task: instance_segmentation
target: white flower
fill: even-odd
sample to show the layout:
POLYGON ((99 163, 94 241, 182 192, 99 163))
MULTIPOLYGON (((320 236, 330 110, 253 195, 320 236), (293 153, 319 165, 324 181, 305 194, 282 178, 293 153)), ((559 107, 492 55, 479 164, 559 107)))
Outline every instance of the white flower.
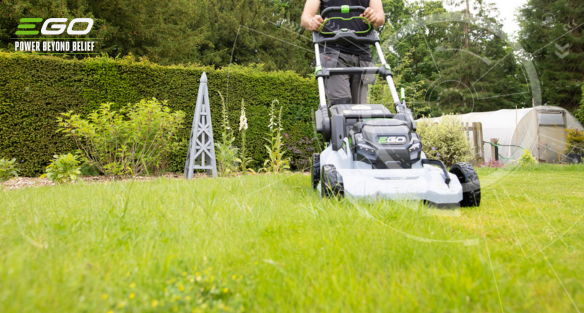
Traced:
POLYGON ((242 98, 241 106, 241 110, 239 131, 246 130, 248 129, 247 119, 246 117, 244 100, 242 98))
POLYGON ((247 130, 248 128, 247 120, 245 116, 246 115, 242 115, 240 119, 240 126, 239 130, 241 131, 242 130, 247 130))
POLYGON ((244 108, 242 108, 240 119, 239 130, 247 130, 248 128, 247 120, 244 108))

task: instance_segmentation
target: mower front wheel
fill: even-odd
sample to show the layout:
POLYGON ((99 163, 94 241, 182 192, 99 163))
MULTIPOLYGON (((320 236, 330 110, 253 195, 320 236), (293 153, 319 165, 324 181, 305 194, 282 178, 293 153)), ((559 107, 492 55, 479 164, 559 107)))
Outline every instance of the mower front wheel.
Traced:
POLYGON ((457 163, 450 168, 449 172, 457 176, 463 188, 463 200, 459 202, 461 207, 476 207, 480 206, 481 194, 480 184, 479 180, 478 175, 474 169, 471 164, 465 162, 457 163))
POLYGON ((321 184, 321 193, 323 197, 334 197, 338 196, 343 197, 344 195, 344 186, 342 177, 337 171, 334 165, 327 164, 322 167, 321 184))

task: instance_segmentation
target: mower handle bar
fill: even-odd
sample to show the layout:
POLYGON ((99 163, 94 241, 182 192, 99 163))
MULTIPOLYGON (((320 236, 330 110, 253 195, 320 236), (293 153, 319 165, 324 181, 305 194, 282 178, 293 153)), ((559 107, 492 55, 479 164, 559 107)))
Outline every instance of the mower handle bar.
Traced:
POLYGON ((347 12, 359 11, 363 12, 367 9, 366 8, 362 6, 348 6, 348 11, 344 12, 346 6, 339 6, 335 7, 329 7, 322 11, 320 16, 324 19, 329 13, 336 12, 349 13, 347 12))

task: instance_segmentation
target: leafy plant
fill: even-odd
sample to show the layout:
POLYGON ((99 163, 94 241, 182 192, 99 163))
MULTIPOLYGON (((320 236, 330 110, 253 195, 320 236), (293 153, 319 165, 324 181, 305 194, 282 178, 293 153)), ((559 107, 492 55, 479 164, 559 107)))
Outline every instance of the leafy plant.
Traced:
POLYGON ((564 149, 563 154, 575 153, 576 154, 584 155, 584 131, 580 131, 574 128, 564 129, 564 133, 563 135, 566 140, 564 149))
POLYGON ((297 170, 302 172, 309 168, 311 161, 311 157, 317 150, 318 141, 316 137, 311 139, 307 137, 301 139, 297 141, 292 141, 290 136, 286 133, 284 133, 285 142, 284 147, 287 152, 291 154, 290 163, 291 167, 297 170))
POLYGON ((17 167, 16 163, 16 159, 13 159, 9 161, 5 159, 0 159, 0 182, 3 182, 8 180, 13 177, 18 177, 18 173, 19 169, 17 167))
POLYGON ((248 128, 247 120, 245 110, 245 106, 243 98, 241 104, 241 109, 239 129, 241 136, 242 145, 240 151, 240 157, 234 160, 239 163, 240 170, 244 175, 247 171, 254 172, 253 169, 249 168, 248 167, 253 160, 252 158, 247 156, 246 145, 246 132, 248 128))
POLYGON ((82 162, 79 155, 74 155, 70 153, 66 155, 54 155, 50 165, 46 169, 46 174, 44 174, 40 177, 47 177, 47 179, 51 181, 59 184, 64 183, 70 181, 76 181, 81 174, 81 166, 82 162))
POLYGON ((272 137, 264 139, 269 142, 265 146, 267 150, 269 159, 264 161, 264 167, 259 170, 262 171, 276 173, 280 173, 286 170, 290 169, 289 160, 284 158, 284 151, 281 150, 283 145, 281 131, 283 130, 281 117, 282 115, 282 106, 280 106, 278 117, 275 114, 275 104, 280 102, 276 99, 271 102, 270 117, 270 122, 268 126, 272 137))
POLYGON ((224 177, 236 171, 236 165, 238 149, 232 145, 234 144, 235 138, 229 124, 227 109, 227 105, 221 93, 218 92, 222 102, 222 115, 223 113, 222 128, 223 128, 221 141, 215 144, 217 149, 216 153, 216 157, 219 176, 224 177))
POLYGON ((107 175, 117 175, 130 176, 148 174, 161 169, 167 155, 178 148, 176 134, 184 118, 184 114, 181 110, 173 113, 166 106, 166 101, 160 102, 154 98, 150 100, 143 100, 135 104, 129 104, 118 112, 112 111, 110 103, 101 104, 99 109, 89 114, 86 120, 73 112, 63 113, 57 120, 61 128, 57 131, 63 132, 74 138, 77 145, 83 152, 91 165, 95 165, 99 170, 107 175))
POLYGON ((462 123, 459 118, 454 115, 444 115, 438 123, 434 123, 429 120, 423 119, 417 122, 417 132, 421 139, 423 151, 428 158, 437 158, 439 156, 446 166, 450 166, 458 162, 465 162, 472 159, 472 149, 470 144, 466 137, 465 131, 462 123))
POLYGON ((533 157, 533 156, 529 150, 524 148, 523 151, 523 155, 517 160, 518 164, 524 166, 537 164, 537 161, 535 157, 533 157))

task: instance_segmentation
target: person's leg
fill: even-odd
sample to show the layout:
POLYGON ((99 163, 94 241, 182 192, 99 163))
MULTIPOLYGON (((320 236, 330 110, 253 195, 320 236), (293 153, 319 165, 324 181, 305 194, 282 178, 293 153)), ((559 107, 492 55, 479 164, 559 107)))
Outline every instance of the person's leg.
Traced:
POLYGON ((352 103, 355 104, 366 104, 367 100, 368 90, 368 85, 362 83, 361 75, 353 75, 351 78, 351 91, 352 103))
MULTIPOLYGON (((346 75, 337 75, 335 76, 330 76, 326 83, 326 92, 329 106, 331 105, 352 103, 352 99, 350 83, 350 76, 346 75)), ((338 67, 349 67, 351 63, 350 60, 352 56, 342 53, 338 53, 338 55, 332 54, 327 56, 327 60, 325 60, 323 67, 327 67, 331 68, 338 67)))
MULTIPOLYGON (((350 81, 352 104, 365 104, 367 101, 368 89, 368 85, 362 83, 362 75, 351 75, 350 81)), ((351 59, 351 65, 349 66, 356 67, 361 67, 360 56, 353 55, 351 59)))

